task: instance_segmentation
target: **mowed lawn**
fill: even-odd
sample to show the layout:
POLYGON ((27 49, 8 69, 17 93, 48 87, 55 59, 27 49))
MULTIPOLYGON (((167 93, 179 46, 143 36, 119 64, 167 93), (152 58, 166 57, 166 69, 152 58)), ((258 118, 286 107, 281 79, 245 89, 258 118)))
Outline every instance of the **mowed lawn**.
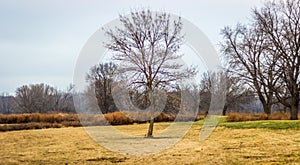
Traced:
MULTIPOLYGON (((135 156, 118 154, 108 150, 98 144, 91 138, 88 135, 82 127, 72 128, 73 127, 65 128, 17 131, 5 132, 0 132, 0 164, 162 164, 241 164, 300 164, 300 121, 277 121, 247 122, 235 123, 221 123, 219 127, 204 141, 199 142, 199 133, 203 122, 198 120, 191 128, 183 140, 172 147, 157 154, 142 156, 135 156), (282 129, 265 128, 260 125, 276 125, 280 128, 283 124, 282 129), (292 125, 291 128, 284 129, 286 125, 292 125)), ((134 124, 136 125, 118 126, 114 127, 128 134, 138 136, 142 136, 147 132, 148 124, 134 124)), ((155 133, 167 127, 170 123, 155 123, 155 133)))

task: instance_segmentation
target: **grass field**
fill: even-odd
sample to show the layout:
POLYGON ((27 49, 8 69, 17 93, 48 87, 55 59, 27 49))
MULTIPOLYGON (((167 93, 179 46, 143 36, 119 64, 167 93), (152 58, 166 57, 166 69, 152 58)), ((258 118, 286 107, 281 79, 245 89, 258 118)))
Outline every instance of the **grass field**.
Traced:
MULTIPOLYGON (((209 138, 201 142, 199 140, 199 134, 203 121, 197 121, 191 128, 183 140, 176 144, 171 148, 154 155, 140 156, 134 156, 118 154, 110 151, 101 146, 89 137, 84 128, 80 127, 73 128, 71 127, 67 128, 14 131, 10 132, 0 132, 0 164, 117 164, 196 164, 300 164, 300 121, 263 121, 228 123, 221 123, 219 127, 213 132, 209 138), (287 129, 287 125, 293 127, 287 129), (273 129, 276 125, 278 129, 273 129)), ((124 126, 113 126, 127 134, 138 136, 142 136, 147 132, 148 124, 135 124, 124 126)), ((158 133, 169 125, 169 123, 156 123, 155 128, 155 133, 158 133)), ((89 127, 89 129, 96 129, 100 127, 89 127)))

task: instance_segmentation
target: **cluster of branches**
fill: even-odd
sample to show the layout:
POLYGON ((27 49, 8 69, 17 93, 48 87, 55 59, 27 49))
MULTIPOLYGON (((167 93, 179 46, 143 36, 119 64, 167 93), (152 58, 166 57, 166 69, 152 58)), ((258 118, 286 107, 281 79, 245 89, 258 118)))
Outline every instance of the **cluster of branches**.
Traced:
MULTIPOLYGON (((177 61, 183 56, 178 52, 183 42, 182 25, 181 18, 173 20, 170 15, 164 12, 160 13, 155 13, 148 10, 143 10, 141 11, 132 11, 129 17, 120 15, 119 19, 123 27, 116 27, 113 29, 106 30, 106 34, 109 38, 109 42, 105 43, 105 47, 114 53, 112 59, 119 64, 118 72, 122 79, 127 79, 129 83, 128 85, 146 92, 146 96, 150 96, 146 100, 154 105, 155 99, 153 96, 153 92, 157 89, 173 86, 178 81, 192 77, 197 73, 194 67, 185 67, 177 61)), ((150 105, 150 112, 151 116, 149 129, 147 135, 151 138, 154 121, 154 115, 155 108, 150 105)))
MULTIPOLYGON (((92 99, 96 96, 97 105, 101 111, 103 114, 107 113, 111 113, 120 110, 116 106, 112 95, 113 85, 116 81, 115 77, 117 69, 117 65, 111 62, 107 63, 101 63, 91 67, 89 72, 87 73, 86 78, 87 82, 89 82, 89 87, 85 92, 85 96, 90 99, 89 107, 94 107, 92 99)), ((145 90, 141 90, 128 86, 127 87, 128 95, 133 105, 140 109, 146 109, 149 105, 149 93, 145 90)), ((166 112, 173 113, 177 111, 180 103, 180 100, 178 96, 178 92, 170 91, 167 99, 169 103, 165 109, 166 112), (170 105, 172 99, 175 103, 170 105), (175 109, 175 104, 177 106, 175 109)), ((95 110, 99 109, 97 108, 90 108, 95 110)), ((132 82, 128 82, 125 84, 129 84, 132 82)), ((121 81, 124 83, 124 80, 118 80, 121 81)), ((123 110, 125 109, 120 109, 123 110)))
POLYGON ((75 109, 73 104, 72 95, 71 91, 73 87, 72 86, 68 87, 67 91, 60 91, 49 85, 45 84, 32 84, 30 85, 24 85, 16 89, 15 96, 10 96, 6 94, 2 94, 0 97, 0 112, 5 114, 16 113, 39 113, 60 112, 75 113, 75 109))
POLYGON ((225 40, 222 44, 223 52, 229 65, 230 70, 233 75, 240 78, 252 88, 257 95, 263 106, 265 113, 270 114, 273 105, 280 104, 290 109, 291 119, 298 119, 298 111, 300 98, 299 94, 300 86, 300 0, 285 0, 287 1, 270 2, 266 2, 263 7, 254 9, 252 13, 252 19, 251 23, 246 25, 239 24, 234 28, 226 27, 221 31, 225 40))
MULTIPOLYGON (((111 29, 104 29, 109 39, 109 43, 104 43, 104 46, 114 53, 112 59, 116 64, 110 63, 99 64, 91 68, 87 75, 86 80, 91 84, 87 93, 94 92, 97 99, 97 104, 103 113, 111 112, 117 110, 112 95, 112 84, 116 81, 121 81, 126 84, 129 90, 133 104, 142 109, 146 109, 154 100, 151 101, 151 93, 156 89, 163 89, 167 91, 167 102, 165 107, 165 111, 172 112, 177 112, 180 108, 180 90, 177 85, 180 81, 194 77, 197 72, 195 67, 185 67, 178 61, 183 55, 178 52, 183 43, 182 26, 181 18, 173 20, 168 13, 155 13, 148 10, 133 11, 130 16, 124 16, 120 15, 120 21, 122 26, 111 29)), ((217 74, 221 74, 226 82, 230 84, 227 89, 227 99, 222 113, 225 114, 228 108, 235 108, 244 103, 254 98, 252 93, 241 83, 238 83, 239 79, 231 76, 227 71, 223 73, 208 73, 204 76, 200 86, 196 86, 193 90, 189 89, 193 93, 197 93, 199 97, 203 98, 200 107, 208 109, 212 90, 212 85, 211 80, 217 74)))
MULTIPOLYGON (((223 72, 216 73, 214 72, 209 72, 203 73, 202 78, 199 85, 195 85, 191 88, 187 89, 193 93, 197 93, 198 98, 194 99, 200 99, 199 105, 199 109, 204 111, 209 109, 210 104, 211 100, 212 90, 212 81, 216 79, 217 76, 222 77, 222 80, 226 81, 227 86, 226 91, 226 99, 222 114, 226 115, 227 110, 236 111, 251 110, 249 105, 256 101, 255 94, 251 89, 247 88, 239 77, 235 77, 228 71, 223 72)), ((112 85, 114 81, 119 81, 113 78, 115 73, 118 68, 116 64, 109 62, 111 63, 101 63, 93 66, 87 74, 86 79, 90 84, 89 88, 85 91, 87 96, 90 96, 91 101, 95 95, 97 101, 97 105, 90 104, 89 107, 98 106, 102 113, 109 113, 120 110, 116 106, 112 94, 112 85), (95 93, 93 95, 89 93, 95 93)), ((180 109, 181 99, 181 90, 178 85, 176 88, 172 88, 169 90, 165 90, 167 98, 163 112, 170 114, 174 114, 178 113, 180 109)), ((128 88, 128 92, 131 100, 133 104, 140 109, 146 109, 150 104, 148 99, 148 93, 144 91, 133 88, 128 88)))
POLYGON ((250 106, 252 104, 256 101, 255 95, 252 90, 247 87, 241 80, 239 77, 236 77, 231 74, 231 72, 227 71, 217 72, 213 72, 207 71, 209 72, 203 73, 201 81, 199 85, 200 99, 200 109, 209 109, 211 103, 211 99, 213 90, 213 81, 219 79, 223 82, 220 85, 226 84, 225 93, 225 97, 226 97, 222 111, 222 115, 226 115, 226 114, 228 110, 238 112, 248 111, 252 109, 250 106))

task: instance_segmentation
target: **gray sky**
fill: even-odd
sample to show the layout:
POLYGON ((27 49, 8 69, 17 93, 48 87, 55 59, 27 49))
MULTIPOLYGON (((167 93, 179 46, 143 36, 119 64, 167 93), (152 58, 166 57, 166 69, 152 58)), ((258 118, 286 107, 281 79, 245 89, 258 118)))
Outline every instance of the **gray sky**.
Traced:
POLYGON ((60 89, 65 89, 73 80, 73 72, 76 61, 82 47, 92 34, 103 25, 118 17, 118 14, 128 14, 130 9, 149 8, 152 10, 165 11, 180 15, 197 25, 208 37, 215 46, 221 41, 220 29, 227 25, 233 26, 238 22, 246 23, 249 20, 252 8, 256 6, 261 6, 263 0, 200 0, 196 1, 178 0, 122 0, 98 1, 92 0, 88 1, 80 0, 46 0, 42 1, 34 0, 0 0, 0 19, 1 23, 0 30, 0 92, 7 92, 13 94, 16 88, 24 84, 45 83, 49 84, 60 89))

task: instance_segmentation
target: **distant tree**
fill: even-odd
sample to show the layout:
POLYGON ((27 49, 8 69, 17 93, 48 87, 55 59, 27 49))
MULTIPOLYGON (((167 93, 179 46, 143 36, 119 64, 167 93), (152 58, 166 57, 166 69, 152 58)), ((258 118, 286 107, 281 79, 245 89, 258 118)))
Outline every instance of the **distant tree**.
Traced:
POLYGON ((0 113, 8 114, 13 113, 14 108, 14 104, 13 103, 14 97, 9 95, 8 93, 2 93, 0 96, 0 113))
MULTIPOLYGON (((120 21, 123 27, 117 27, 114 29, 109 29, 105 31, 110 40, 105 46, 114 53, 113 58, 111 58, 119 64, 118 73, 121 73, 126 76, 129 85, 133 86, 137 90, 145 90, 149 97, 148 99, 150 103, 154 103, 153 91, 160 88, 164 88, 168 86, 174 86, 176 81, 193 77, 195 74, 195 68, 182 68, 184 66, 175 61, 183 56, 178 53, 183 41, 183 35, 181 34, 182 24, 180 17, 178 20, 171 20, 169 15, 166 13, 154 13, 149 10, 141 10, 143 11, 131 12, 130 17, 120 15, 120 21)), ((151 117, 147 137, 152 137, 154 122, 154 111, 153 106, 150 106, 151 117)))
POLYGON ((221 76, 221 80, 226 81, 226 98, 224 106, 222 111, 222 115, 226 115, 228 108, 232 110, 234 109, 238 109, 246 105, 250 102, 254 100, 254 96, 253 92, 246 87, 244 83, 243 84, 239 77, 234 77, 227 71, 217 73, 213 72, 207 72, 203 74, 202 79, 200 85, 200 107, 203 109, 208 110, 210 105, 211 98, 212 82, 215 78, 217 76, 221 76), (220 74, 218 75, 215 74, 220 74))
POLYGON ((148 93, 145 91, 140 91, 133 89, 131 89, 129 93, 131 101, 132 101, 133 105, 139 108, 140 109, 146 109, 149 105, 148 97, 148 93))
POLYGON ((94 89, 95 95, 97 99, 98 105, 102 113, 110 113, 116 111, 117 109, 114 103, 112 95, 112 90, 113 76, 118 66, 111 62, 110 63, 98 64, 92 67, 88 73, 87 72, 86 80, 91 83, 90 84, 92 89, 94 89))
POLYGON ((15 96, 15 102, 18 110, 22 113, 36 113, 34 112, 44 113, 53 110, 54 106, 54 96, 57 91, 52 87, 48 85, 44 84, 33 84, 29 85, 24 85, 18 88, 17 88, 15 96))
POLYGON ((93 85, 89 85, 85 90, 83 94, 84 98, 85 98, 83 102, 82 100, 82 104, 83 104, 88 108, 84 109, 77 109, 77 112, 82 113, 94 114, 98 114, 99 112, 99 110, 103 113, 100 108, 98 100, 95 94, 95 86, 93 85))
POLYGON ((178 88, 175 89, 167 92, 167 100, 164 111, 166 113, 172 114, 176 114, 180 111, 181 97, 181 90, 178 88))
POLYGON ((56 111, 71 113, 75 113, 76 112, 75 109, 73 99, 72 91, 74 87, 74 85, 70 84, 65 91, 55 90, 53 97, 54 101, 54 105, 53 109, 56 111))
POLYGON ((206 72, 202 74, 202 77, 199 86, 200 99, 200 103, 199 107, 201 111, 202 110, 208 111, 210 106, 211 98, 211 91, 212 82, 210 76, 211 73, 210 72, 206 72))
POLYGON ((24 85, 16 89, 16 95, 13 102, 15 107, 15 111, 19 113, 37 113, 60 112, 74 113, 75 111, 72 94, 71 91, 73 89, 73 85, 69 86, 66 91, 61 91, 49 85, 45 84, 33 84, 29 85, 24 85))

